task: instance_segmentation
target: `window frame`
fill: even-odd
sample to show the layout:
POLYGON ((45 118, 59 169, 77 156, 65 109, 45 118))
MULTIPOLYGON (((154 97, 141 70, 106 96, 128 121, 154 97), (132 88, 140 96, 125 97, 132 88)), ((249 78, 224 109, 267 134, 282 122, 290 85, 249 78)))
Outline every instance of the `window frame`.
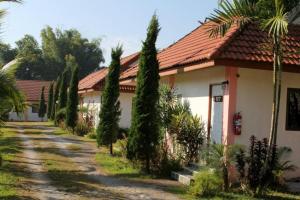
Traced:
MULTIPOLYGON (((297 92, 300 96, 300 88, 287 88, 286 104, 286 111, 285 115, 286 113, 285 129, 287 131, 300 131, 300 121, 299 123, 299 127, 297 128, 295 128, 289 127, 289 114, 288 114, 290 110, 289 111, 290 103, 290 94, 293 93, 297 92)), ((299 109, 300 111, 300 106, 299 109)))

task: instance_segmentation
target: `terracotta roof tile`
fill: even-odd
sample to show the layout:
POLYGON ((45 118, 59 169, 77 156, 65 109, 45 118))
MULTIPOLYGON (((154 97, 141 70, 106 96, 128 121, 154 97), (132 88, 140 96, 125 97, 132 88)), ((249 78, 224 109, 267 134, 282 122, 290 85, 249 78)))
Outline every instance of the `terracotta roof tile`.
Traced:
POLYGON ((101 68, 100 70, 93 73, 87 76, 81 80, 80 81, 78 86, 78 90, 84 90, 91 89, 98 83, 102 81, 103 81, 106 76, 108 72, 108 68, 101 68))
POLYGON ((40 97, 42 88, 44 85, 45 87, 44 93, 46 102, 48 101, 48 92, 51 82, 52 81, 47 81, 29 80, 17 80, 16 83, 18 89, 25 95, 26 99, 26 101, 40 101, 40 97))
MULTIPOLYGON (((259 30, 257 26, 253 24, 246 27, 240 31, 237 27, 233 27, 224 37, 219 37, 213 38, 209 36, 208 30, 210 23, 207 23, 200 26, 184 37, 172 45, 158 53, 158 58, 161 70, 173 67, 182 66, 196 62, 218 59, 224 59, 248 61, 259 62, 272 62, 273 59, 272 50, 265 47, 269 41, 267 33, 259 30)), ((289 27, 289 34, 284 41, 284 46, 285 56, 283 60, 284 64, 296 65, 300 65, 300 56, 299 52, 300 44, 300 26, 294 25, 289 27)), ((131 78, 136 76, 138 70, 138 65, 135 65, 122 73, 121 79, 131 78)))
MULTIPOLYGON (((101 68, 101 69, 93 73, 92 73, 81 80, 80 80, 78 88, 80 90, 86 90, 95 88, 97 85, 101 85, 101 82, 103 85, 106 76, 108 72, 108 68, 104 67, 106 68, 101 68)), ((122 68, 121 71, 125 70, 132 64, 136 61, 137 61, 139 56, 139 52, 138 52, 122 58, 121 61, 122 68)), ((131 90, 129 87, 121 86, 127 89, 125 90, 129 89, 131 90)))
MULTIPOLYGON (((265 62, 272 62, 273 60, 272 48, 265 44, 270 44, 267 33, 263 32, 258 29, 256 25, 253 24, 248 26, 236 36, 232 42, 225 47, 222 53, 218 57, 218 58, 238 60, 248 61, 265 62)), ((284 56, 283 63, 291 65, 300 65, 300 56, 299 52, 300 44, 300 26, 292 25, 289 29, 289 35, 283 40, 284 46, 283 45, 284 52, 284 56)))

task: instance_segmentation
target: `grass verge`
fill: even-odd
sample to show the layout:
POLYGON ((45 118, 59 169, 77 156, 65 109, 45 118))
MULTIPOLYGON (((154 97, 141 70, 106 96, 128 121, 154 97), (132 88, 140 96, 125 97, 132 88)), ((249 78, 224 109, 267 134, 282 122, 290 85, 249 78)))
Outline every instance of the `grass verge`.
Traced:
POLYGON ((20 152, 20 146, 18 145, 19 141, 16 137, 16 132, 14 129, 8 128, 1 128, 0 131, 1 131, 0 140, 0 153, 2 156, 3 162, 1 167, 0 168, 0 199, 12 199, 16 198, 17 194, 17 190, 18 185, 20 182, 20 178, 16 173, 16 168, 12 162, 12 161, 16 160, 15 155, 20 152))

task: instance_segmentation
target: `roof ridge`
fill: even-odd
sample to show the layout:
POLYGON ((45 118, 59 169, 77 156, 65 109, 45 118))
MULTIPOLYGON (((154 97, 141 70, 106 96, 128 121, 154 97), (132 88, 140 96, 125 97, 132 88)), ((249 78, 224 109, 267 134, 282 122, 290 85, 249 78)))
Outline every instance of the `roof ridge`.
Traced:
POLYGON ((175 42, 168 46, 164 48, 160 51, 157 53, 162 53, 167 49, 168 49, 181 41, 185 38, 192 34, 193 33, 200 28, 206 23, 208 22, 205 22, 201 24, 195 28, 190 32, 186 34, 179 39, 175 42))
MULTIPOLYGON (((215 47, 214 53, 213 51, 208 57, 211 59, 216 59, 223 51, 234 39, 235 38, 244 30, 245 26, 241 27, 230 27, 237 30, 233 30, 233 33, 229 33, 230 29, 229 29, 227 33, 228 35, 223 36, 224 38, 223 42, 215 47)), ((247 24, 246 26, 248 26, 247 24)))

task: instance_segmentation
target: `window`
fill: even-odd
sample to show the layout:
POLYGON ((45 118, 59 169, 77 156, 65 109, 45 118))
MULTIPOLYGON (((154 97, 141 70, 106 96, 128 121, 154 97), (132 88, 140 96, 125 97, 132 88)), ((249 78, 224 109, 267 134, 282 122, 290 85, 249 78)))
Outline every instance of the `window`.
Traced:
POLYGON ((32 109, 32 113, 38 113, 39 109, 39 105, 38 104, 35 104, 31 105, 32 109))
POLYGON ((287 104, 286 121, 286 130, 300 131, 300 89, 288 88, 287 95, 287 104))

